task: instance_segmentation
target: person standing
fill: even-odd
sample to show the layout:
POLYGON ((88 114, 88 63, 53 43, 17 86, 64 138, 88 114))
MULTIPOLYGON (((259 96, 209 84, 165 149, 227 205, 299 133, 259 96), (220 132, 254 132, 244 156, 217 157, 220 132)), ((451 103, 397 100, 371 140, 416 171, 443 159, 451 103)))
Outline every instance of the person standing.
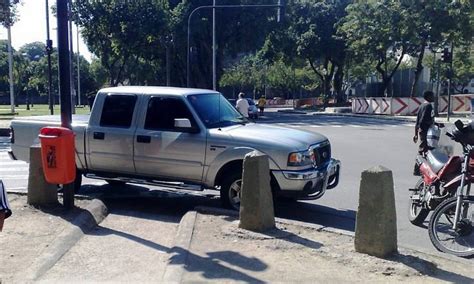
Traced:
POLYGON ((239 112, 246 118, 250 117, 249 116, 249 104, 246 98, 245 99, 245 94, 241 92, 238 96, 239 98, 236 103, 236 107, 239 112))
POLYGON ((433 92, 429 91, 425 91, 423 96, 426 101, 419 107, 415 127, 415 134, 413 138, 414 143, 418 143, 418 137, 420 141, 419 148, 419 153, 422 154, 429 150, 427 140, 427 133, 429 128, 435 123, 434 116, 434 110, 432 104, 434 100, 434 96, 433 92))
MULTIPOLYGON (((415 134, 413 137, 413 142, 416 143, 420 140, 418 151, 419 155, 424 155, 429 149, 427 139, 427 133, 429 128, 435 123, 434 116, 434 110, 432 104, 434 100, 434 93, 430 91, 425 91, 423 95, 425 102, 419 107, 415 127, 415 134)), ((419 175, 419 169, 415 162, 414 175, 419 175)))
POLYGON ((261 96, 258 101, 258 103, 257 103, 260 110, 260 115, 263 116, 264 112, 264 108, 266 104, 266 100, 264 96, 261 96))
POLYGON ((0 179, 0 232, 2 231, 4 222, 5 219, 11 216, 12 213, 9 205, 5 189, 2 181, 0 179))

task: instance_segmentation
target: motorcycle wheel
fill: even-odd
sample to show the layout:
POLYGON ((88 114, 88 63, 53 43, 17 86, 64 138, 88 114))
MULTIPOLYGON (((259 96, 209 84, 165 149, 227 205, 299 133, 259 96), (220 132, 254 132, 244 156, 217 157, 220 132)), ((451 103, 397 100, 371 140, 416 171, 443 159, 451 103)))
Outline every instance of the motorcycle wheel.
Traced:
POLYGON ((430 239, 435 248, 443 252, 462 257, 469 257, 474 256, 474 196, 465 196, 462 202, 460 220, 458 221, 457 230, 452 229, 456 206, 456 197, 450 198, 444 201, 436 208, 430 221, 428 229, 430 239))
POLYGON ((429 209, 423 207, 423 202, 422 204, 421 197, 419 200, 415 199, 413 199, 413 195, 417 195, 424 194, 424 186, 425 184, 422 178, 416 183, 415 187, 416 191, 413 191, 409 198, 409 212, 408 216, 411 223, 417 226, 421 226, 427 217, 429 213, 429 209))

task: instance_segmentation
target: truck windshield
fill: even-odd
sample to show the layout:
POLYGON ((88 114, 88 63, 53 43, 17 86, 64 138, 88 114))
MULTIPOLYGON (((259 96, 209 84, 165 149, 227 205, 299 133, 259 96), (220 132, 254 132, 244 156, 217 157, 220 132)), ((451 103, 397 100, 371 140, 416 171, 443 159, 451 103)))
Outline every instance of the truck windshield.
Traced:
POLYGON ((244 117, 229 103, 227 99, 220 94, 197 94, 187 96, 187 98, 190 103, 196 111, 201 120, 203 121, 207 128, 215 128, 229 126, 237 124, 243 124, 248 123, 248 120, 244 117))

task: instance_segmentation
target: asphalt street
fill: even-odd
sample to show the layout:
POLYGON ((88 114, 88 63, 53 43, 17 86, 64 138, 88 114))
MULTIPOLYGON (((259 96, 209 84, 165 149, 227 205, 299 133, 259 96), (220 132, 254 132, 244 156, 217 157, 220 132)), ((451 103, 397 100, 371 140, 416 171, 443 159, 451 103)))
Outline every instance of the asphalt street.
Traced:
MULTIPOLYGON (((417 147, 411 140, 414 130, 414 123, 380 119, 318 115, 304 115, 273 112, 267 114, 263 119, 259 119, 256 123, 269 124, 275 124, 307 131, 320 133, 328 137, 331 142, 333 157, 342 161, 342 173, 339 186, 329 191, 320 200, 280 204, 276 213, 280 217, 353 231, 355 227, 355 217, 358 205, 358 198, 361 172, 374 166, 381 165, 393 171, 397 211, 398 239, 400 244, 414 248, 418 248, 426 251, 435 252, 430 242, 426 228, 416 227, 410 224, 407 218, 409 188, 414 186, 417 180, 412 174, 414 159, 417 147)), ((110 196, 119 194, 122 198, 146 197, 164 199, 172 198, 175 203, 183 209, 199 205, 212 206, 220 206, 216 191, 192 192, 178 192, 174 190, 148 186, 138 186, 130 185, 120 189, 113 188, 101 181, 84 179, 82 190, 84 194, 93 195, 97 194, 110 196)), ((8 190, 26 190, 28 177, 28 164, 20 161, 10 161, 6 152, 9 146, 8 138, 0 137, 0 177, 8 190)), ((183 214, 182 210, 177 214, 183 214)))

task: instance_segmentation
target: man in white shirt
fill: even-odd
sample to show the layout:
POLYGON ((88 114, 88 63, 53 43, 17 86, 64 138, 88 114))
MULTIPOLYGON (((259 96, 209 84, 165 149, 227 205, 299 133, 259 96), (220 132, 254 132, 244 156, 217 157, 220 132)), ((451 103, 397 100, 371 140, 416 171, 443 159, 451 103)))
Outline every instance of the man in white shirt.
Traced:
POLYGON ((246 118, 250 117, 249 116, 248 111, 249 113, 249 104, 246 98, 245 99, 245 94, 241 92, 238 96, 239 96, 239 98, 236 103, 236 107, 239 112, 246 118))

